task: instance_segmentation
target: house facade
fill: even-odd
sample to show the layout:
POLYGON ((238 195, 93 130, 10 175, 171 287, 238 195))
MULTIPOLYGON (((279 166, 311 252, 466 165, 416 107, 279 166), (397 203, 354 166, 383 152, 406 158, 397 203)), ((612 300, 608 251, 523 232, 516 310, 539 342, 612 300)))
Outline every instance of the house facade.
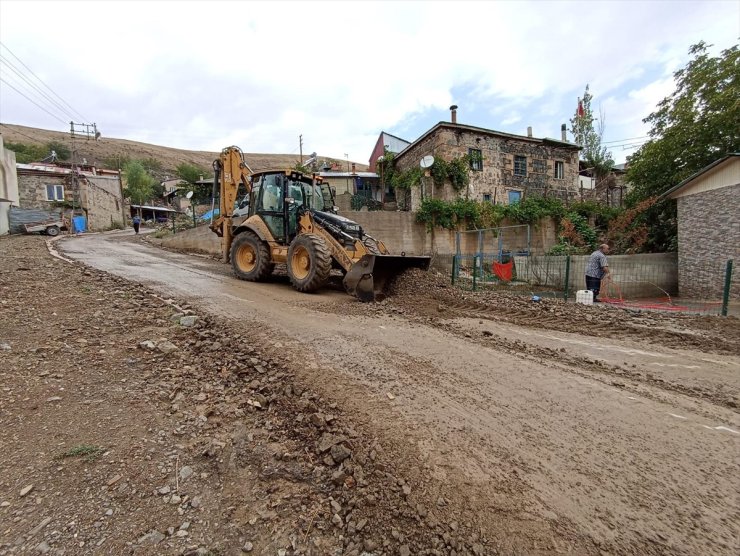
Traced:
POLYGON ((395 156, 396 169, 402 171, 418 166, 425 156, 440 157, 447 161, 467 155, 471 156, 470 181, 467 191, 456 191, 449 182, 440 187, 435 185, 430 175, 425 175, 420 187, 412 187, 410 193, 410 210, 417 210, 426 196, 451 201, 461 196, 480 201, 501 204, 515 203, 529 195, 556 197, 566 200, 575 200, 579 193, 579 177, 578 154, 580 147, 563 139, 536 138, 531 135, 531 127, 527 136, 516 135, 460 124, 456 120, 456 107, 452 107, 452 121, 439 123, 395 156))
POLYGON ((405 149, 411 144, 410 142, 383 131, 379 136, 374 147, 369 160, 369 172, 378 172, 378 159, 383 156, 386 150, 392 153, 399 153, 405 149))
MULTIPOLYGON (((714 300, 722 298, 724 284, 724 272, 728 260, 733 258, 735 269, 733 275, 738 276, 737 268, 740 263, 740 153, 733 153, 714 162, 665 193, 664 197, 677 200, 679 295, 697 298, 709 297, 714 300)), ((740 281, 736 277, 732 282, 730 297, 735 300, 740 299, 740 281)))
POLYGON ((9 214, 11 206, 18 206, 18 185, 16 167, 16 158, 14 152, 4 148, 2 136, 0 134, 0 236, 9 233, 9 214))
POLYGON ((21 208, 46 210, 63 209, 65 216, 85 216, 87 230, 97 231, 125 225, 126 213, 122 192, 122 186, 118 172, 86 167, 74 170, 70 167, 56 164, 34 163, 30 164, 16 164, 18 179, 18 203, 21 208))

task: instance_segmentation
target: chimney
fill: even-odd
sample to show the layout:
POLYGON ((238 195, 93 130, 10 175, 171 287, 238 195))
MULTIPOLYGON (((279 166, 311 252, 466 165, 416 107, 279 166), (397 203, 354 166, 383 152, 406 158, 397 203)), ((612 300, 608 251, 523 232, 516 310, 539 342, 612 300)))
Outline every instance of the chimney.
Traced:
POLYGON ((451 107, 450 105, 451 115, 451 123, 456 125, 457 121, 456 112, 458 107, 457 105, 452 105, 451 107))
POLYGON ((353 162, 351 166, 352 170, 352 174, 355 174, 356 172, 356 164, 353 162))
POLYGON ((566 124, 562 124, 561 127, 561 137, 563 141, 567 141, 567 139, 566 124))
POLYGON ((528 126, 527 129, 527 136, 532 138, 533 134, 532 126, 528 126))

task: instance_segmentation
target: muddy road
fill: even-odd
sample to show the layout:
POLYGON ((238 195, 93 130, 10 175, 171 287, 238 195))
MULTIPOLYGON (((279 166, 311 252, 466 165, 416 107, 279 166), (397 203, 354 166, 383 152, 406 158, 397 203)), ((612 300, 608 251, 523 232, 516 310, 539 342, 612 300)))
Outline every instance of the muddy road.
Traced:
POLYGON ((242 283, 231 276, 228 267, 208 258, 164 251, 126 233, 69 238, 55 244, 65 256, 147 286, 166 296, 185 299, 198 311, 227 318, 249 343, 251 334, 273 339, 273 348, 297 364, 307 380, 368 426, 378 438, 397 447, 397 466, 408 475, 424 475, 425 495, 459 511, 461 525, 474 523, 506 553, 506 545, 521 553, 735 554, 740 548, 740 337, 737 319, 698 319, 629 314, 615 308, 570 306, 546 300, 533 310, 519 300, 462 299, 445 290, 442 280, 407 284, 381 304, 362 305, 334 287, 315 295, 298 294, 280 276, 265 284, 242 283))

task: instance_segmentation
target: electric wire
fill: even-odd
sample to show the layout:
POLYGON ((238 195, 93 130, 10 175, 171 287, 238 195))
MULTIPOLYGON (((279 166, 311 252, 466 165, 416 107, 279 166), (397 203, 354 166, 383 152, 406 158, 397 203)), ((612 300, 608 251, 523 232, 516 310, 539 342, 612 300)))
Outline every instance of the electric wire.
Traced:
POLYGON ((77 118, 72 114, 61 104, 51 97, 49 94, 42 90, 27 77, 5 57, 0 53, 0 62, 2 62, 18 77, 22 80, 41 97, 43 98, 42 102, 45 101, 51 104, 55 109, 60 111, 72 120, 77 118))
POLYGON ((12 133, 16 133, 31 140, 35 142, 36 142, 40 141, 38 140, 40 139, 32 137, 16 129, 11 128, 11 126, 7 124, 0 123, 0 126, 8 128, 12 133))
POLYGON ((32 103, 45 112, 64 124, 67 124, 67 122, 40 105, 21 91, 8 82, 4 78, 0 77, 0 82, 2 82, 32 103))
POLYGON ((75 113, 84 121, 90 121, 83 116, 80 112, 75 109, 41 79, 17 56, 12 52, 9 47, 0 41, 0 45, 4 48, 32 75, 74 113, 75 113))
POLYGON ((602 141, 601 144, 603 145, 615 143, 622 143, 630 141, 645 139, 649 137, 649 135, 643 135, 645 136, 641 136, 621 139, 608 141, 602 141))

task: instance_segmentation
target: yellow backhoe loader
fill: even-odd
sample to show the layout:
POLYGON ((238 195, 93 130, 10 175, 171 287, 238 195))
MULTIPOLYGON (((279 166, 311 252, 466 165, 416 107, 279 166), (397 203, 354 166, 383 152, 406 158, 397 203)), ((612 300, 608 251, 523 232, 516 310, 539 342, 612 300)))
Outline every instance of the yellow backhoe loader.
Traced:
POLYGON ((382 242, 366 234, 360 225, 337 214, 331 189, 315 174, 309 176, 294 170, 281 170, 253 173, 244 160, 243 153, 237 146, 225 148, 214 164, 214 197, 218 186, 220 195, 219 217, 210 227, 221 239, 223 262, 230 262, 237 278, 250 281, 264 281, 273 271, 276 264, 286 263, 289 278, 294 288, 302 292, 313 292, 325 285, 333 268, 344 272, 344 288, 363 302, 381 299, 387 280, 409 268, 429 269, 430 257, 412 256, 392 256, 382 242), (249 195, 248 217, 237 226, 231 221, 240 184, 244 186, 249 195))

